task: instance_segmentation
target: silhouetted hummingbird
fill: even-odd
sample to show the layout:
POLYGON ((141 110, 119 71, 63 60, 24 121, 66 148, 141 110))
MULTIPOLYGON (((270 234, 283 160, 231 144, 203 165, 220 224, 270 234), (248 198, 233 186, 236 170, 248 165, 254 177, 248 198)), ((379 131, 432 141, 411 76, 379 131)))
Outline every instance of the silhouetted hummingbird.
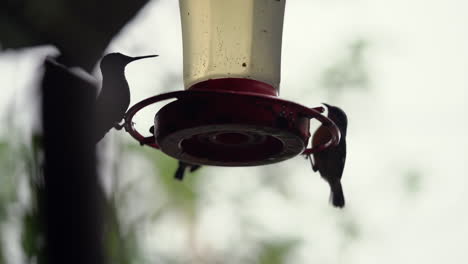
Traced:
POLYGON ((125 68, 127 64, 133 61, 146 58, 155 57, 159 55, 152 55, 135 57, 131 57, 118 53, 111 53, 104 56, 100 64, 103 79, 101 91, 96 102, 96 116, 95 141, 97 142, 101 140, 104 136, 112 127, 121 128, 119 123, 124 117, 130 103, 130 93, 129 86, 125 77, 125 68))
MULTIPOLYGON (((314 171, 318 170, 322 177, 324 179, 329 183, 331 191, 331 202, 336 207, 344 207, 345 201, 341 183, 340 181, 343 173, 346 157, 346 144, 347 122, 347 117, 344 111, 337 107, 326 104, 324 104, 328 110, 327 116, 337 125, 341 134, 339 145, 330 147, 322 151, 313 154, 313 164, 311 159, 312 167, 314 171)), ((321 125, 313 135, 312 144, 314 146, 320 145, 326 143, 330 137, 330 133, 327 128, 321 125)))

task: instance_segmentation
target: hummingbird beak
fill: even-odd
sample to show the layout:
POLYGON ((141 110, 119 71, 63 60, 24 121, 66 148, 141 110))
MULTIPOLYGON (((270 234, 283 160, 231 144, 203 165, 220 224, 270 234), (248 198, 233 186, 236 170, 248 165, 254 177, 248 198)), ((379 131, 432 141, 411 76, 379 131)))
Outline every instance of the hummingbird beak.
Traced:
POLYGON ((322 102, 322 104, 326 106, 328 110, 329 107, 330 109, 330 105, 322 102))
POLYGON ((148 55, 146 56, 141 56, 135 57, 131 57, 130 62, 133 61, 147 58, 156 57, 159 55, 148 55))

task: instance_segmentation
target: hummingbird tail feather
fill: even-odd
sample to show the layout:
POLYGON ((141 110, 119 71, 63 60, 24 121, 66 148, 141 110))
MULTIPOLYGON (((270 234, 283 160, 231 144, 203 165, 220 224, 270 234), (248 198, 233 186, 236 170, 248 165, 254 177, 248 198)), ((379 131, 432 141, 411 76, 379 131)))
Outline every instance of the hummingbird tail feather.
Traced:
POLYGON ((331 191, 331 201, 333 205, 333 206, 337 207, 342 208, 345 206, 345 202, 344 195, 341 183, 338 180, 338 182, 331 184, 330 183, 331 191))

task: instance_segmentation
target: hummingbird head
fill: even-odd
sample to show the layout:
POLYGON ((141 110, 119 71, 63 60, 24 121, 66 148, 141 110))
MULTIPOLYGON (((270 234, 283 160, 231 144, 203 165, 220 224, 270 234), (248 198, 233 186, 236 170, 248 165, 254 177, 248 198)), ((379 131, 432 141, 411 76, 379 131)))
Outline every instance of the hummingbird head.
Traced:
POLYGON ((347 116, 343 110, 338 107, 323 103, 327 108, 328 112, 328 116, 338 127, 343 137, 347 136, 346 135, 347 127, 348 119, 347 121, 347 116))
POLYGON ((153 57, 157 57, 159 55, 153 55, 134 57, 127 56, 120 53, 109 53, 103 57, 101 61, 100 66, 102 72, 115 72, 122 71, 124 70, 126 65, 131 62, 136 60, 153 57))

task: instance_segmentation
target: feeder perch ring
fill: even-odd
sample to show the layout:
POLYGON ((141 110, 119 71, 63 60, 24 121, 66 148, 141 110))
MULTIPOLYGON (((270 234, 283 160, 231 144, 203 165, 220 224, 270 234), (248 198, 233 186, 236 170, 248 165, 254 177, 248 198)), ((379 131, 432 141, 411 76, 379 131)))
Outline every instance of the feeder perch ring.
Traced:
POLYGON ((125 115, 124 129, 141 144, 160 149, 165 153, 179 160, 194 164, 221 166, 251 166, 269 164, 288 159, 299 154, 308 155, 338 144, 340 140, 340 131, 333 121, 320 113, 324 111, 323 107, 310 108, 273 96, 241 91, 224 90, 220 91, 197 89, 171 92, 154 96, 139 102, 130 108, 125 115), (150 136, 144 136, 136 130, 132 121, 135 114, 146 106, 173 98, 179 99, 164 106, 155 116, 154 135, 150 136), (310 137, 309 126, 310 120, 315 118, 330 131, 330 138, 326 143, 310 148, 306 148, 310 137))

